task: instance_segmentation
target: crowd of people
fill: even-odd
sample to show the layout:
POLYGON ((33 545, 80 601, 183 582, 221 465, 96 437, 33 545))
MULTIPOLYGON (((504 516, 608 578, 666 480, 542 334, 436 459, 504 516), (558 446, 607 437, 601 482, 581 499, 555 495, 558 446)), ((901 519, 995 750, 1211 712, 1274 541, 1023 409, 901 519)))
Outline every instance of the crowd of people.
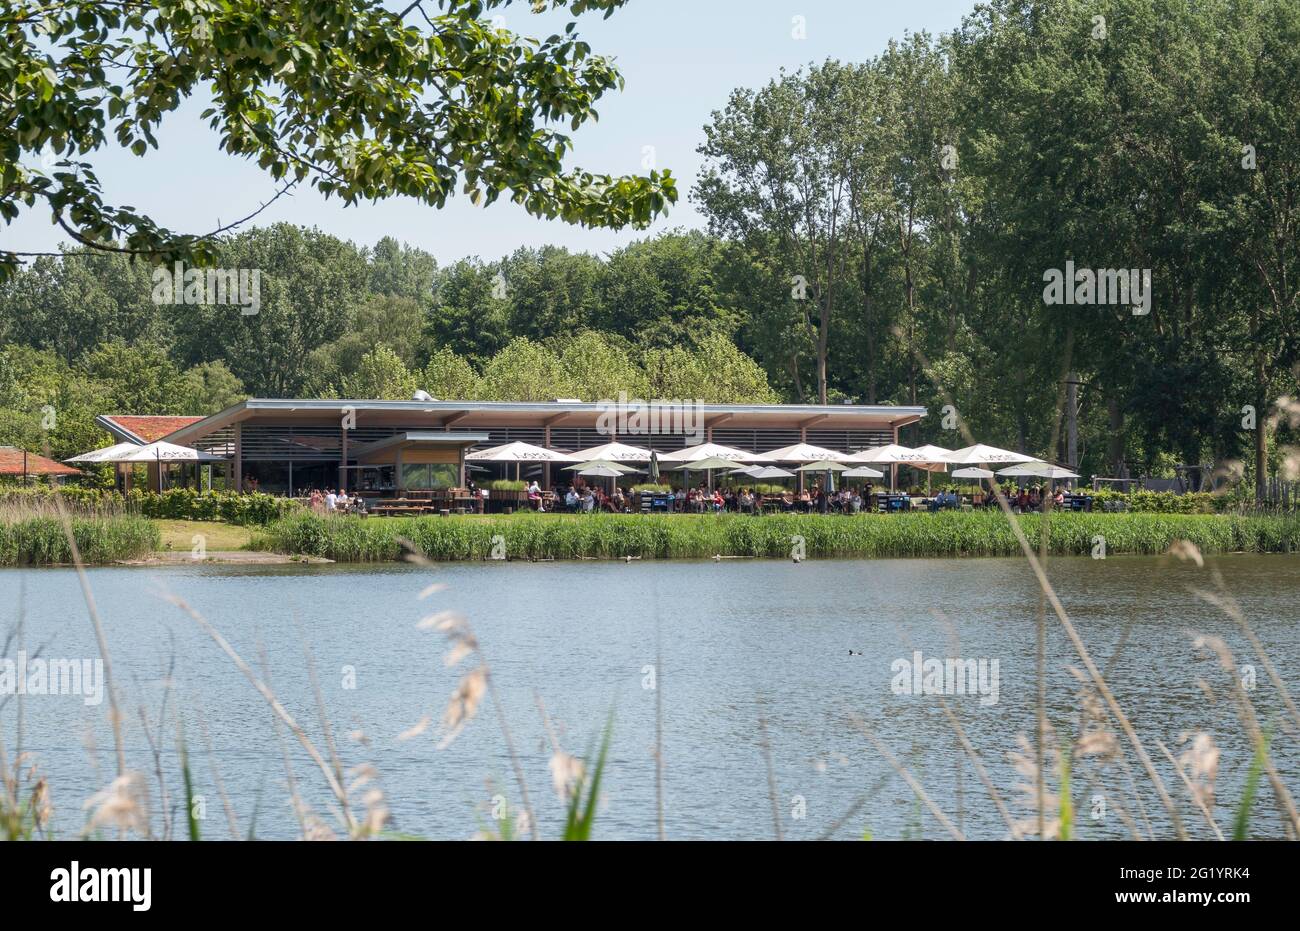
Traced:
POLYGON ((367 506, 364 498, 360 494, 350 496, 345 489, 326 488, 326 490, 312 489, 308 496, 308 504, 311 510, 316 513, 348 513, 364 515, 367 511, 367 506))
MULTIPOLYGON (((814 513, 856 513, 872 506, 874 495, 872 485, 843 487, 838 490, 825 490, 819 480, 803 490, 791 490, 777 494, 765 493, 752 487, 727 487, 709 488, 705 482, 696 487, 676 487, 653 496, 656 503, 663 502, 671 512, 686 513, 761 513, 764 509, 789 512, 814 513)), ((604 511, 619 513, 631 511, 635 505, 634 499, 617 486, 611 493, 597 487, 575 483, 567 488, 557 489, 556 500, 569 512, 578 513, 604 511)), ((545 498, 534 482, 529 489, 530 501, 536 500, 535 508, 544 509, 545 498)))

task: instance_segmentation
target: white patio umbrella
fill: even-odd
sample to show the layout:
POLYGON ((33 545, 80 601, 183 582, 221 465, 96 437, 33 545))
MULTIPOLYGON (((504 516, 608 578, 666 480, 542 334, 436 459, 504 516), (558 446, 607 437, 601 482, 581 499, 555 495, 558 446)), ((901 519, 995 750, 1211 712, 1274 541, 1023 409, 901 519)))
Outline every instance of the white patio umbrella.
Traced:
POLYGON ((1038 477, 1052 479, 1079 479, 1079 474, 1064 468, 1045 462, 1035 461, 1001 470, 996 473, 1003 476, 1019 476, 1038 477))
POLYGON ((596 465, 582 470, 578 474, 583 476, 610 477, 614 478, 621 477, 624 473, 616 469, 600 465, 596 465))
POLYGON ((847 454, 806 443, 798 443, 790 446, 764 452, 763 456, 770 461, 792 463, 804 463, 822 461, 839 461, 846 458, 847 454))
POLYGON ((688 474, 692 471, 705 471, 708 476, 708 487, 712 490, 712 473, 716 470, 723 469, 732 470, 735 466, 735 461, 721 457, 706 457, 708 458, 697 459, 668 466, 665 468, 672 470, 682 471, 688 474))
POLYGON ((954 451, 948 456, 947 461, 952 464, 965 465, 988 464, 1008 464, 1025 463, 1035 461, 1033 457, 1023 454, 981 444, 977 444, 954 451))
POLYGON ((103 461, 126 462, 205 462, 222 461, 223 457, 205 451, 160 441, 141 446, 134 446, 109 460, 103 461))
POLYGON ((563 467, 568 471, 576 471, 580 474, 585 474, 584 469, 601 467, 615 471, 620 475, 640 471, 634 467, 622 463, 604 459, 594 459, 563 467))
POLYGON ((831 460, 821 460, 808 463, 795 470, 798 472, 816 472, 839 471, 844 472, 848 471, 851 467, 843 462, 831 460))
POLYGON ((119 463, 155 463, 158 467, 160 488, 163 480, 162 463, 189 462, 194 463, 224 461, 224 457, 201 450, 160 441, 142 446, 134 446, 108 461, 119 463))
POLYGON ((576 451, 570 454, 573 458, 585 461, 648 462, 651 457, 651 450, 616 442, 610 442, 601 445, 576 451))
POLYGON ((880 478, 884 476, 884 472, 865 466, 856 466, 842 473, 842 476, 848 478, 880 478))
POLYGON ((915 455, 915 451, 911 448, 895 444, 887 444, 883 446, 875 447, 850 454, 844 457, 843 461, 853 463, 887 463, 891 464, 915 461, 924 461, 924 457, 915 455))
POLYGON ((953 451, 929 444, 913 449, 913 454, 921 458, 909 461, 909 465, 929 471, 946 471, 949 465, 948 457, 953 451))
POLYGON ((577 461, 570 455, 519 441, 515 441, 466 454, 465 460, 479 462, 512 462, 516 464, 516 479, 519 480, 521 467, 524 462, 553 463, 571 463, 577 461))
POLYGON ((767 466, 765 467, 757 467, 747 472, 750 476, 756 479, 790 478, 795 476, 795 473, 773 466, 767 466))
POLYGON ((112 461, 121 456, 141 448, 138 444, 123 442, 75 456, 64 460, 67 463, 96 463, 112 461))
POLYGON ((931 492, 931 485, 932 477, 930 473, 947 471, 949 464, 946 457, 953 451, 940 447, 927 444, 913 450, 914 454, 924 458, 920 460, 910 461, 907 465, 927 472, 927 497, 931 492))
POLYGON ((995 477, 996 473, 991 470, 978 467, 965 467, 953 471, 951 475, 955 478, 977 478, 986 479, 995 477))
POLYGON ((668 453, 659 455, 659 462, 672 463, 695 462, 712 458, 744 463, 768 463, 772 461, 765 455, 709 442, 706 442, 668 453))
MULTIPOLYGON (((849 455, 844 461, 852 463, 886 464, 895 465, 913 465, 923 469, 930 460, 926 453, 920 453, 914 449, 896 444, 888 444, 849 455)), ((891 469, 891 490, 894 485, 895 472, 891 469)))
POLYGON ((841 461, 833 460, 821 460, 808 463, 798 468, 796 472, 826 472, 826 493, 834 492, 834 472, 847 472, 851 467, 841 461))

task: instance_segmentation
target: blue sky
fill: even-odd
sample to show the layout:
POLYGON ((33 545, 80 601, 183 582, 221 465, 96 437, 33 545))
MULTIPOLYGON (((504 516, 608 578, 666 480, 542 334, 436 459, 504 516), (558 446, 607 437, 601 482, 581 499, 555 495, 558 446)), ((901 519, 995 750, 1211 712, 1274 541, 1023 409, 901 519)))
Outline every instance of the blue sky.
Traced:
MULTIPOLYGON (((779 72, 830 58, 850 61, 868 58, 908 31, 950 32, 975 5, 973 0, 633 0, 606 21, 590 13, 579 18, 580 33, 596 52, 614 56, 627 83, 623 92, 608 94, 599 105, 600 120, 573 133, 575 147, 568 164, 611 174, 640 173, 645 146, 653 146, 656 166, 673 170, 682 197, 669 214, 645 231, 586 230, 559 222, 536 219, 506 201, 479 209, 460 196, 440 211, 406 199, 346 207, 303 186, 256 218, 259 225, 282 220, 312 226, 367 246, 387 234, 431 252, 443 265, 470 254, 495 259, 522 246, 561 245, 574 250, 604 252, 663 228, 704 226, 688 197, 701 158, 696 152, 711 111, 722 107, 733 88, 760 86, 779 72), (794 17, 803 17, 807 37, 792 38, 794 17)), ((169 228, 201 233, 251 212, 276 190, 272 180, 254 165, 219 152, 216 135, 199 119, 205 100, 196 96, 167 118, 158 134, 160 149, 140 159, 114 147, 92 155, 109 203, 133 205, 169 228)), ((36 210, 0 230, 0 247, 26 251, 52 250, 66 237, 36 210)), ((553 14, 533 15, 524 1, 500 10, 512 31, 545 36, 571 17, 553 14)))

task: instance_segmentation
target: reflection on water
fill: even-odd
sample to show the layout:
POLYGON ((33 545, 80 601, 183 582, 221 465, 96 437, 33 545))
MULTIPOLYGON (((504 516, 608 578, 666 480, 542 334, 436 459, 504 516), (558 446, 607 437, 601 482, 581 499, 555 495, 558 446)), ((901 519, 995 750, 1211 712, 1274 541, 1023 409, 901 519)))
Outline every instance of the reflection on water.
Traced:
MULTIPOLYGON (((254 666, 264 649, 274 689, 310 734, 321 734, 303 651, 309 645, 345 766, 375 764, 398 830, 431 837, 471 836, 497 791, 517 800, 506 747, 489 704, 447 750, 436 750, 436 727, 405 743, 394 738, 427 714, 439 718, 462 669, 443 668, 444 642, 414 625, 431 610, 455 609, 471 620, 493 669, 541 824, 554 835, 562 816, 547 767, 549 745, 536 699, 543 700, 566 750, 580 755, 590 748, 612 708, 615 732, 596 837, 655 837, 655 692, 644 687, 653 671, 663 709, 664 819, 670 838, 772 837, 774 827, 757 721, 765 717, 786 838, 944 836, 945 832, 853 720, 855 715, 969 837, 998 838, 1008 833, 934 695, 898 693, 900 662, 957 656, 997 670, 997 690, 946 698, 985 762, 996 789, 1019 816, 1031 815, 1008 753, 1034 732, 1037 587, 1020 560, 966 560, 503 563, 365 567, 338 566, 107 568, 90 571, 124 705, 128 754, 135 767, 153 772, 139 708, 156 718, 170 662, 175 662, 171 703, 182 712, 209 836, 228 834, 215 780, 219 776, 245 833, 255 813, 259 836, 294 836, 282 751, 269 709, 213 642, 160 595, 178 594, 213 622, 254 666), (434 578, 449 587, 424 603, 415 594, 434 578)), ((1048 570, 1081 635, 1197 834, 1209 832, 1156 741, 1178 754, 1186 734, 1208 729, 1221 748, 1216 817, 1230 825, 1250 754, 1216 661, 1192 648, 1191 631, 1223 636, 1241 664, 1258 664, 1237 626, 1188 590, 1207 581, 1203 570, 1157 558, 1055 559, 1048 570)), ((49 776, 61 835, 80 829, 83 801, 112 777, 113 758, 106 704, 91 708, 74 695, 27 698, 23 744, 49 776)), ((0 634, 10 632, 23 612, 26 650, 51 658, 95 657, 94 637, 74 575, 68 569, 0 571, 0 634)), ((1285 683, 1300 694, 1299 558, 1234 556, 1216 561, 1285 683)), ((1126 767, 1077 759, 1072 769, 1079 835, 1126 838, 1132 828, 1168 833, 1159 801, 1131 754, 1126 767)), ((1050 614, 1046 637, 1047 715, 1061 743, 1078 737, 1082 663, 1050 614)), ((1262 722, 1278 725, 1274 754, 1283 781, 1300 790, 1295 740, 1283 730, 1283 702, 1261 667, 1252 697, 1262 722)), ((315 810, 330 818, 322 781, 296 743, 290 749, 294 774, 315 810)), ((1278 808, 1265 782, 1256 803, 1251 830, 1260 837, 1282 834, 1278 808)), ((17 702, 0 698, 6 749, 13 753, 17 702)), ((172 798, 182 793, 170 737, 163 761, 172 798)))

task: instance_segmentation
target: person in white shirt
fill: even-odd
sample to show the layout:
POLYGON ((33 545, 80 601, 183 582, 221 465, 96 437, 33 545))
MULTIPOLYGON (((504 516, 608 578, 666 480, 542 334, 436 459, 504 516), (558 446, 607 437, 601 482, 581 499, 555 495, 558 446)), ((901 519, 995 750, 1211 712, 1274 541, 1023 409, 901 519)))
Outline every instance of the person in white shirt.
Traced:
POLYGON ((329 489, 325 497, 325 505, 327 513, 336 511, 337 503, 337 496, 333 489, 329 489))
POLYGON ((345 489, 341 489, 336 499, 336 509, 343 511, 347 511, 350 503, 350 499, 345 489))

